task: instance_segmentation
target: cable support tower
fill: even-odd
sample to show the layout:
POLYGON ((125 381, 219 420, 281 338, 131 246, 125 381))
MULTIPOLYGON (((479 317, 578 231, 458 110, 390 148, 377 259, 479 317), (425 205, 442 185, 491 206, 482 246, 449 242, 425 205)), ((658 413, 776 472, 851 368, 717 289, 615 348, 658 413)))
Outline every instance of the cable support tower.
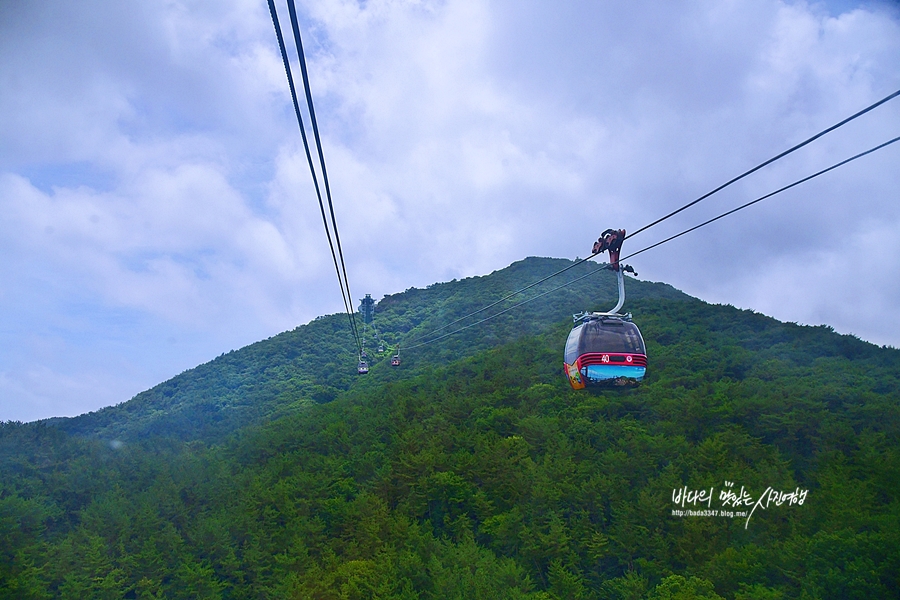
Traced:
POLYGON ((287 4, 302 77, 309 116, 316 144, 317 154, 324 184, 331 222, 330 226, 308 140, 296 91, 291 68, 274 1, 267 0, 289 85, 291 96, 318 202, 344 305, 348 318, 351 334, 354 338, 358 353, 362 353, 362 345, 353 305, 347 273, 336 221, 326 166, 315 114, 294 0, 287 0, 287 4))
MULTIPOLYGON (((619 260, 622 261, 652 249, 760 202, 820 176, 856 160, 900 141, 900 136, 898 136, 819 171, 719 215, 706 221, 628 255, 619 260)), ((403 346, 408 350, 427 345, 486 322, 517 308, 557 291, 597 273, 609 269, 610 265, 605 265, 593 271, 507 308, 478 321, 442 335, 410 346, 403 346)), ((581 259, 568 267, 522 289, 527 289, 583 262, 589 259, 581 259)), ((504 299, 506 299, 520 292, 515 292, 504 299)), ((464 317, 454 322, 460 322, 464 317)), ((496 305, 499 301, 489 306, 496 305)))

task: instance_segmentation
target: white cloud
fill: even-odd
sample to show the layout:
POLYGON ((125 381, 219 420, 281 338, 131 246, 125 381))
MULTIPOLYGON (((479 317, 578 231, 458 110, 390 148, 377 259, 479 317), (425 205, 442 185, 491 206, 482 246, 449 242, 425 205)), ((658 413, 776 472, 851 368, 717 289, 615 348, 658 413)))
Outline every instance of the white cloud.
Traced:
MULTIPOLYGON (((636 228, 900 87, 900 16, 890 4, 868 4, 847 8, 770 0, 678 4, 451 0, 329 0, 301 5, 301 24, 341 237, 355 296, 388 294, 415 285, 492 271, 527 255, 582 256, 606 227, 636 228)), ((266 4, 249 0, 122 3, 96 0, 41 9, 26 3, 0 3, 0 276, 0 321, 16 354, 0 353, 3 390, 38 417, 109 404, 210 357, 342 307, 266 4), (132 387, 106 366, 111 351, 120 356, 132 387)), ((639 272, 705 298, 754 308, 790 320, 828 323, 880 343, 900 344, 899 299, 900 264, 891 259, 900 245, 897 152, 893 147, 634 260, 639 272), (877 274, 860 278, 852 264, 860 254, 878 258, 877 274), (859 288, 859 310, 828 290, 859 288)), ((892 137, 900 130, 900 106, 890 104, 626 244, 630 251, 892 137)))
POLYGON ((786 320, 815 325, 826 324, 878 344, 898 346, 897 332, 900 328, 900 284, 895 277, 885 277, 884 274, 897 273, 900 264, 900 221, 874 223, 866 231, 843 236, 839 252, 827 246, 819 249, 810 248, 800 254, 770 263, 760 263, 729 280, 723 286, 711 286, 704 290, 710 300, 737 303, 740 307, 749 308, 786 320))

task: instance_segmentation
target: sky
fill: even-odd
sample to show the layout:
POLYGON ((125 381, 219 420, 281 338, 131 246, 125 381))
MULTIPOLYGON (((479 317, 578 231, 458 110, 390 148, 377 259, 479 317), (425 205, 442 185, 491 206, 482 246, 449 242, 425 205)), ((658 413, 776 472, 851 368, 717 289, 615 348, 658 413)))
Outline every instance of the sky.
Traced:
MULTIPOLYGON (((310 78, 353 298, 381 296, 440 281, 486 274, 528 256, 583 257, 606 228, 635 230, 900 88, 900 2, 717 0, 691 2, 480 0, 297 0, 310 78)), ((79 2, 0 0, 0 421, 71 416, 113 405, 204 361, 343 309, 266 1, 262 0, 83 0, 79 2)), ((666 282, 704 300, 751 309, 786 321, 827 326, 881 345, 900 346, 900 143, 631 260, 642 279, 666 282)), ((626 242, 627 254, 900 134, 899 98, 626 242)), ((282 24, 288 23, 287 8, 277 1, 282 24)))

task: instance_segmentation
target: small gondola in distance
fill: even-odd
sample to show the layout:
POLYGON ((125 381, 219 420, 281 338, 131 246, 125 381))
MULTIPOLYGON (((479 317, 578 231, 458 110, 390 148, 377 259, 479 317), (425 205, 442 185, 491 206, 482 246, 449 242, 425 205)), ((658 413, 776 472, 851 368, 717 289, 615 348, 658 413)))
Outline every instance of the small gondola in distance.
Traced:
POLYGON ((399 367, 401 363, 400 358, 400 348, 398 344, 396 351, 396 352, 391 358, 390 365, 393 367, 399 367))
POLYGON ((593 255, 609 250, 610 267, 617 275, 619 298, 617 305, 607 313, 585 312, 574 316, 575 325, 568 336, 564 352, 564 372, 572 388, 578 390, 590 386, 637 386, 644 378, 648 364, 645 345, 639 329, 632 321, 630 313, 622 314, 618 312, 624 304, 625 296, 623 271, 635 272, 629 267, 619 264, 619 253, 625 237, 625 230, 606 230, 594 246, 593 255))

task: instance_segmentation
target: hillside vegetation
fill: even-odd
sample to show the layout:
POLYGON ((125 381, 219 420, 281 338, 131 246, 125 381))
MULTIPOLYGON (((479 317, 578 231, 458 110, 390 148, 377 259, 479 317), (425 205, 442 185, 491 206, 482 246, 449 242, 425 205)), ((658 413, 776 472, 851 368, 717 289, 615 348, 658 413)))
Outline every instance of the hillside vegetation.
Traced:
MULTIPOLYGON (((355 346, 350 335, 347 314, 337 314, 318 318, 310 323, 236 351, 232 351, 161 384, 120 405, 70 419, 56 419, 52 425, 71 433, 123 441, 149 436, 173 437, 182 440, 218 440, 240 427, 296 411, 311 403, 328 402, 357 383, 355 346)), ((573 264, 569 260, 531 257, 486 276, 438 284, 385 297, 378 303, 374 325, 389 344, 430 339, 430 333, 523 287, 573 264)), ((604 270, 486 323, 404 355, 403 377, 510 341, 522 335, 541 333, 577 311, 613 307, 617 292, 613 273, 604 270)), ((497 311, 598 270, 598 264, 589 261, 497 307, 497 311)), ((629 279, 628 298, 688 298, 668 285, 629 279)), ((401 375, 388 370, 389 354, 375 355, 372 342, 367 346, 374 363, 370 379, 384 381, 401 375)))
MULTIPOLYGON (((629 285, 629 304, 647 340, 650 368, 645 385, 633 390, 571 391, 561 373, 562 346, 570 324, 565 315, 613 297, 610 279, 587 280, 585 291, 570 291, 492 325, 407 357, 399 370, 379 362, 367 379, 348 375, 339 317, 329 317, 215 360, 115 408, 72 420, 3 425, 0 435, 0 596, 15 598, 735 598, 897 598, 900 548, 900 353, 819 327, 801 327, 726 306, 712 306, 660 285, 629 285), (754 506, 723 507, 721 492, 743 488, 755 503, 768 488, 797 495, 756 508, 751 517, 727 516, 754 506), (708 507, 674 500, 684 490, 715 490, 709 506, 727 515, 678 517, 673 511, 708 507)), ((553 271, 561 264, 532 258, 490 276, 409 291, 381 301, 379 317, 385 337, 454 318, 517 286, 514 270, 532 262, 553 271), (483 296, 468 304, 467 284, 483 296)))

